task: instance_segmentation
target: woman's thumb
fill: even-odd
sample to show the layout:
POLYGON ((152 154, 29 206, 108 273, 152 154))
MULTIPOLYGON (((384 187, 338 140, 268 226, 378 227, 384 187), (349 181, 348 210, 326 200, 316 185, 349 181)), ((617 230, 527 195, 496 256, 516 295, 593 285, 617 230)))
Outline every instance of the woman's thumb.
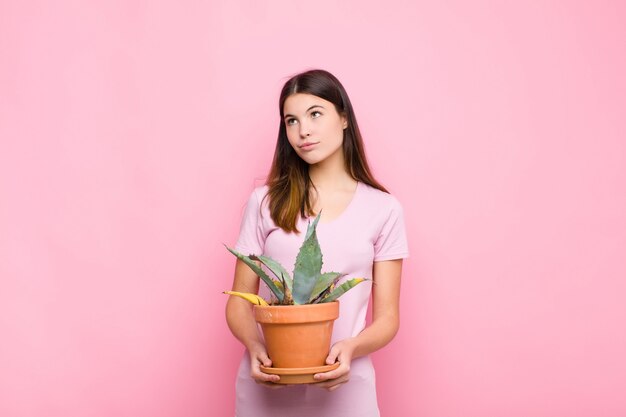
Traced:
POLYGON ((338 349, 337 349, 333 346, 330 351, 329 354, 326 359, 326 363, 329 365, 331 365, 335 363, 339 352, 338 349))
POLYGON ((259 354, 258 358, 262 364, 262 365, 266 367, 270 367, 272 366, 272 362, 271 360, 266 353, 261 353, 263 354, 259 354))

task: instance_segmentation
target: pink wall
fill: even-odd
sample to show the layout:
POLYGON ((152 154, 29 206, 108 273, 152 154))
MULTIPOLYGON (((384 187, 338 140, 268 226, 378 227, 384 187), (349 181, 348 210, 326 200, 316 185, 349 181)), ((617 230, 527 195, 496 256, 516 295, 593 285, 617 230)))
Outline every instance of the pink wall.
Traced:
POLYGON ((385 10, 376 2, 276 2, 57 1, 1 2, 0 10, 0 415, 10 417, 232 416, 234 373, 242 349, 229 333, 223 318, 225 298, 220 292, 230 286, 234 260, 220 244, 234 242, 245 197, 267 172, 276 135, 278 90, 288 75, 310 67, 328 68, 345 83, 358 113, 375 173, 405 204, 412 254, 404 273, 401 332, 392 344, 375 356, 383 416, 468 417, 626 416, 626 302, 626 9, 623 2, 500 2, 385 2, 385 10))

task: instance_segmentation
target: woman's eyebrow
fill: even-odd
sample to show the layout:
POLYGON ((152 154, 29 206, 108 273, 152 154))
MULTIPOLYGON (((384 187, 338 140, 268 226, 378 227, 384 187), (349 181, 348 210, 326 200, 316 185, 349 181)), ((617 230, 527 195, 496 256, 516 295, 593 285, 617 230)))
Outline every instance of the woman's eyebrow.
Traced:
MULTIPOLYGON (((311 110, 315 108, 319 108, 326 109, 321 105, 313 105, 307 109, 305 113, 307 113, 311 110)), ((285 114, 284 117, 285 119, 289 117, 295 117, 294 115, 290 114, 285 114)))

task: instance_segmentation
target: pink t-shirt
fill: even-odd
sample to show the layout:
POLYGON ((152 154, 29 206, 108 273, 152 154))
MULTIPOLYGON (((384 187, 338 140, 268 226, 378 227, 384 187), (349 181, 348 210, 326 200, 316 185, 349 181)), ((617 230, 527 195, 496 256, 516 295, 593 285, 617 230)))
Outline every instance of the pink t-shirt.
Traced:
MULTIPOLYGON (((320 222, 317 227, 317 234, 323 256, 322 272, 341 272, 347 274, 340 283, 351 278, 362 277, 372 280, 373 262, 407 258, 408 252, 402 207, 393 196, 359 182, 353 199, 341 215, 328 223, 320 222)), ((302 417, 323 415, 342 417, 375 417, 379 415, 376 397, 374 370, 369 357, 355 358, 351 364, 350 381, 331 393, 312 385, 290 386, 275 390, 259 385, 250 378, 249 358, 247 352, 242 359, 237 378, 236 417, 302 417)), ((267 185, 255 189, 250 197, 242 220, 240 234, 235 249, 245 254, 262 254, 278 261, 291 272, 310 219, 300 219, 297 225, 300 234, 286 233, 275 225, 270 216, 266 198, 267 185)), ((357 335, 365 328, 367 309, 373 282, 367 281, 358 285, 340 297, 340 316, 334 323, 332 343, 357 335)), ((269 300, 269 289, 261 282, 260 295, 269 300)))

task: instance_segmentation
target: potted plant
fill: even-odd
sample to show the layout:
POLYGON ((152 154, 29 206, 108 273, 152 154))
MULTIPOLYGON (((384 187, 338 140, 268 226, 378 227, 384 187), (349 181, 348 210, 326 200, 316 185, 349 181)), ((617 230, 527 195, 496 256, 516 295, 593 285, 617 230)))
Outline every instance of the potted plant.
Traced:
POLYGON ((281 375, 280 383, 310 383, 314 374, 336 368, 340 364, 325 365, 325 360, 329 352, 333 323, 339 314, 339 297, 365 279, 361 278, 351 278, 340 285, 336 285, 346 275, 339 272, 321 272, 323 262, 321 249, 316 234, 316 229, 320 214, 308 226, 303 243, 297 255, 292 277, 282 265, 270 258, 262 255, 244 255, 228 247, 229 251, 251 268, 263 281, 271 291, 271 298, 268 302, 256 294, 225 291, 226 294, 242 297, 254 304, 254 315, 257 322, 261 325, 268 353, 274 366, 270 368, 262 367, 263 372, 281 375), (272 278, 259 264, 267 268, 272 278))

